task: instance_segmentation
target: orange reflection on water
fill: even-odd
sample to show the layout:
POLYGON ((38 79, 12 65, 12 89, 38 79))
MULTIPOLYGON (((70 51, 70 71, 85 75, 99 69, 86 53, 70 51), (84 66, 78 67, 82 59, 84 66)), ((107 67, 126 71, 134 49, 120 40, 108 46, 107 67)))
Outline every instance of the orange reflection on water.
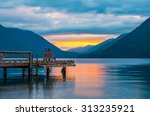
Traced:
MULTIPOLYGON (((105 85, 105 66, 101 64, 91 63, 81 64, 83 63, 77 63, 75 68, 73 67, 67 67, 67 71, 66 76, 67 82, 70 81, 71 81, 71 85, 69 86, 73 87, 73 91, 72 91, 75 95, 88 98, 88 97, 91 98, 99 97, 99 96, 103 95, 102 89, 105 85)), ((60 81, 63 81, 61 73, 61 68, 53 68, 51 75, 56 79, 60 81)))
POLYGON ((75 86, 74 93, 77 95, 89 97, 94 97, 102 95, 102 93, 101 89, 105 84, 105 67, 101 64, 77 64, 76 68, 74 69, 76 70, 75 75, 75 86))
MULTIPOLYGON (((54 77, 56 77, 54 78, 60 81, 63 81, 62 77, 63 78, 61 71, 63 69, 59 67, 55 68, 53 68, 51 73, 49 74, 54 77)), ((66 80, 69 81, 74 81, 75 77, 75 72, 74 74, 75 68, 73 67, 67 67, 66 70, 66 80)))

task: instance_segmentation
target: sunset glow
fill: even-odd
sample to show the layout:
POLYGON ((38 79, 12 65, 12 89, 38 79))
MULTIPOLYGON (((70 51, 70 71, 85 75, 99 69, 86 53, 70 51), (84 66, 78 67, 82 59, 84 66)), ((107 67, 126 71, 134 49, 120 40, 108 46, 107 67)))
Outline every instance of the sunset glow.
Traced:
POLYGON ((96 45, 103 42, 104 41, 108 39, 116 37, 116 35, 112 35, 98 34, 100 35, 96 34, 69 34, 67 35, 50 35, 44 36, 48 41, 54 44, 60 48, 64 50, 71 49, 69 48, 81 47, 89 45, 96 45))
POLYGON ((102 65, 92 64, 92 66, 89 62, 89 64, 78 64, 76 67, 76 71, 75 75, 76 73, 75 87, 74 92, 76 95, 85 96, 95 96, 93 97, 97 96, 101 96, 103 94, 101 90, 97 90, 96 88, 100 87, 98 86, 103 87, 105 84, 105 67, 102 65), (100 78, 97 78, 97 75, 100 75, 100 78), (82 76, 85 75, 87 76, 82 76))

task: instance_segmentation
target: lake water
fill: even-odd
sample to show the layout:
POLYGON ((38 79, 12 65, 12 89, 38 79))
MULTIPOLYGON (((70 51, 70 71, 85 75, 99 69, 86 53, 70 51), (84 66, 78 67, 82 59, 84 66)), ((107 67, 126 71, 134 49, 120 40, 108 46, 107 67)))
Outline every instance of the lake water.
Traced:
MULTIPOLYGON (((40 74, 37 82, 35 78, 30 84, 27 80, 22 81, 21 76, 21 70, 17 69, 16 68, 14 72, 12 68, 9 71, 8 79, 7 83, 3 83, 3 81, 1 78, 0 85, 0 98, 18 98, 16 99, 25 98, 40 98, 38 99, 44 98, 49 99, 53 98, 62 99, 88 99, 90 98, 99 99, 103 98, 120 99, 124 98, 129 99, 135 98, 133 99, 141 98, 143 99, 150 98, 150 59, 74 59, 76 63, 76 67, 68 67, 67 69, 66 80, 62 78, 61 68, 53 68, 52 72, 49 79, 46 79, 45 76, 44 69, 40 69, 40 74)), ((0 72, 0 76, 2 79, 2 72, 0 72)))

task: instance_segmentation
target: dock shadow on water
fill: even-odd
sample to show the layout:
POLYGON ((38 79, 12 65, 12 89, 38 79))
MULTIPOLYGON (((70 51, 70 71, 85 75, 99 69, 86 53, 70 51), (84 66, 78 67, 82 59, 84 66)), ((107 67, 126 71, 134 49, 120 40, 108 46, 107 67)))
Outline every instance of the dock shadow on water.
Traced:
POLYGON ((45 99, 70 99, 81 98, 79 99, 90 98, 98 99, 105 98, 110 98, 114 99, 119 98, 125 98, 129 99, 136 98, 144 99, 146 98, 150 98, 150 59, 75 59, 76 67, 67 68, 66 77, 61 74, 61 68, 54 68, 51 73, 49 78, 46 78, 43 70, 39 70, 40 74, 37 80, 36 77, 31 81, 29 83, 26 77, 23 81, 19 69, 14 72, 9 71, 8 79, 5 84, 1 78, 0 83, 0 98, 25 99, 34 99, 32 98, 40 99, 44 98, 45 99))

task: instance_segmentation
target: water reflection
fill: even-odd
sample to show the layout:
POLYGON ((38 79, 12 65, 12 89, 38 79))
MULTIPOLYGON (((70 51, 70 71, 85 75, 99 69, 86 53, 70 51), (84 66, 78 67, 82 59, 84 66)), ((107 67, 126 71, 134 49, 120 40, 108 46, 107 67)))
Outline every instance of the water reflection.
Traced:
POLYGON ((105 67, 103 65, 99 64, 90 64, 86 63, 88 64, 78 64, 76 67, 76 73, 75 71, 76 76, 74 92, 76 95, 85 98, 83 97, 88 97, 92 98, 97 97, 102 95, 102 89, 105 84, 105 67))
POLYGON ((106 94, 109 91, 114 90, 110 93, 114 96, 110 96, 108 95, 104 97, 113 98, 150 98, 150 92, 149 94, 150 88, 150 74, 149 69, 150 71, 150 65, 141 65, 135 64, 137 65, 122 65, 107 67, 107 79, 108 85, 112 87, 113 88, 109 89, 107 88, 105 92, 106 94))
POLYGON ((67 68, 67 72, 65 76, 61 74, 61 68, 54 68, 51 73, 49 78, 45 78, 44 74, 44 70, 40 69, 40 74, 37 79, 35 78, 29 83, 27 79, 23 80, 21 78, 21 71, 12 72, 10 69, 9 74, 10 78, 7 83, 3 83, 3 80, 0 80, 0 98, 42 98, 48 99, 51 98, 88 98, 150 98, 150 60, 146 59, 109 59, 85 59, 79 60, 81 59, 76 59, 76 63, 77 63, 76 67, 71 67, 67 68))

